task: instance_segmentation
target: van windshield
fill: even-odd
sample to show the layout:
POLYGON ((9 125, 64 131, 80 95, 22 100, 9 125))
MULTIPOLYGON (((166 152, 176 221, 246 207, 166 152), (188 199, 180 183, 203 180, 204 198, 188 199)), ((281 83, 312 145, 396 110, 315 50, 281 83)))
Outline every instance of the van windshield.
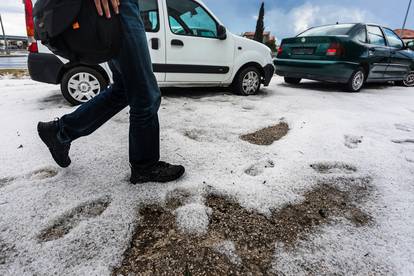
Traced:
POLYGON ((335 24, 337 25, 332 25, 317 27, 308 30, 298 35, 298 37, 311 36, 328 36, 343 35, 347 35, 350 30, 356 25, 354 24, 335 24))

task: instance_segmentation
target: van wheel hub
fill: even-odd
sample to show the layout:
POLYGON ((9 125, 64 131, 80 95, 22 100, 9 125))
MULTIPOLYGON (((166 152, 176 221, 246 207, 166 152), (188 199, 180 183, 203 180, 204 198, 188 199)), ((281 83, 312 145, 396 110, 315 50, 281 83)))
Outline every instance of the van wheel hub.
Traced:
POLYGON ((80 102, 86 102, 94 97, 100 93, 101 87, 99 82, 97 78, 93 75, 85 72, 81 72, 74 75, 70 78, 68 84, 68 88, 70 96, 80 102))
POLYGON ((259 76, 256 72, 252 71, 251 71, 247 73, 243 79, 242 87, 244 92, 247 94, 253 94, 256 92, 260 85, 260 81, 259 76))
POLYGON ((84 82, 82 82, 79 86, 79 90, 84 93, 88 92, 91 88, 89 84, 84 82))

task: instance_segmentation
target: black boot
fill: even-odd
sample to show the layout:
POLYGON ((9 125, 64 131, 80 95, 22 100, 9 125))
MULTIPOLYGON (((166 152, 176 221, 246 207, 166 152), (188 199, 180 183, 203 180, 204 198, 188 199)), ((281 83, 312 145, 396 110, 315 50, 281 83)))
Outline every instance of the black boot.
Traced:
POLYGON ((59 129, 59 124, 58 120, 50 122, 39 122, 37 127, 38 133, 41 139, 46 145, 49 149, 55 162, 61 167, 64 168, 68 167, 71 163, 69 155, 70 144, 64 144, 59 141, 57 136, 59 129))
POLYGON ((134 184, 150 182, 157 182, 164 183, 173 181, 178 179, 184 174, 185 170, 184 166, 177 165, 173 165, 160 161, 152 166, 144 169, 138 167, 131 164, 131 172, 132 170, 130 182, 134 184))

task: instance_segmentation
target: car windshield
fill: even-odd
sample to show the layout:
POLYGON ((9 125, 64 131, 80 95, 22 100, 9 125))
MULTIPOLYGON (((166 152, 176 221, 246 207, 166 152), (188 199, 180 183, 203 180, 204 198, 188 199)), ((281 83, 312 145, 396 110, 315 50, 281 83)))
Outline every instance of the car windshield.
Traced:
POLYGON ((310 29, 298 35, 298 37, 309 36, 327 36, 344 35, 348 34, 348 33, 355 24, 337 24, 335 25, 323 26, 310 29))

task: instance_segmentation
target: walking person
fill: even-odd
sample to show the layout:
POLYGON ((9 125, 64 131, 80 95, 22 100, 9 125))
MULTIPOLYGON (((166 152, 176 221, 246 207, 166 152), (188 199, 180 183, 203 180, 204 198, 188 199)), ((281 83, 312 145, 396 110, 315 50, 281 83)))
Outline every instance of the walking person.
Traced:
POLYGON ((124 35, 123 36, 122 47, 118 56, 108 63, 113 73, 113 84, 97 96, 81 106, 75 111, 51 122, 39 122, 38 127, 39 136, 49 149, 53 158, 60 167, 68 167, 71 163, 69 152, 71 143, 81 137, 89 135, 126 107, 130 106, 129 153, 131 172, 130 182, 133 184, 149 182, 167 182, 176 180, 182 176, 185 170, 183 166, 173 165, 160 161, 160 142, 158 112, 161 101, 160 91, 153 71, 145 30, 140 14, 138 0, 83 0, 87 1, 94 1, 99 15, 109 18, 112 16, 108 5, 112 5, 114 11, 120 15, 124 35))

